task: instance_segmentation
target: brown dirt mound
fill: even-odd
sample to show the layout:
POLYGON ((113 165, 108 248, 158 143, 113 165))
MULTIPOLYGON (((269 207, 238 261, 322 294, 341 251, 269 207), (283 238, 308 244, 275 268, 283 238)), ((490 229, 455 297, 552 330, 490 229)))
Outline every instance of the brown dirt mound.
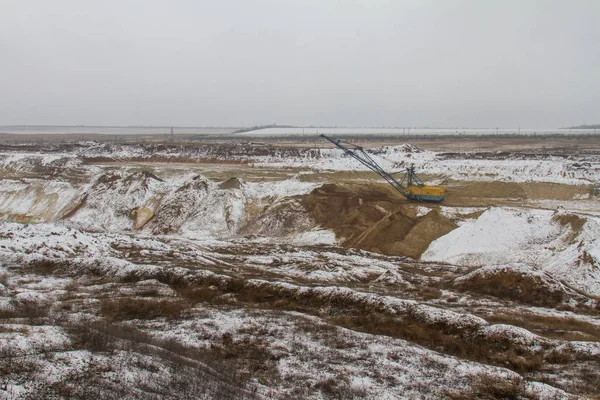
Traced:
POLYGON ((144 225, 144 229, 148 229, 154 234, 166 234, 177 231, 190 216, 199 209, 204 197, 208 190, 208 184, 206 180, 203 176, 197 175, 175 191, 166 196, 163 201, 161 206, 154 212, 153 218, 144 225))
POLYGON ((560 214, 557 212, 552 216, 552 220, 560 224, 565 227, 570 227, 570 231, 566 239, 569 243, 575 243, 580 232, 586 220, 576 215, 570 214, 560 214))
POLYGON ((443 216, 436 210, 432 210, 426 215, 420 218, 414 226, 402 241, 390 244, 385 250, 385 254, 402 254, 414 258, 418 258, 427 248, 431 242, 457 228, 456 224, 443 216))
POLYGON ((580 232, 582 228, 586 221, 585 219, 573 214, 562 214, 556 213, 552 216, 552 220, 564 226, 569 226, 572 231, 572 240, 580 232))
POLYGON ((134 222, 134 229, 138 230, 142 228, 154 215, 153 210, 147 207, 140 207, 142 208, 135 209, 131 211, 131 216, 134 222))
POLYGON ((218 186, 222 189, 239 189, 242 185, 242 180, 236 177, 232 177, 225 181, 218 186))
POLYGON ((281 237, 291 233, 310 230, 312 226, 310 218, 305 209, 296 201, 289 201, 284 203, 265 207, 255 212, 249 218, 248 222, 240 230, 240 234, 246 234, 261 235, 271 237, 281 237))
POLYGON ((389 255, 401 255, 418 258, 432 241, 456 228, 456 224, 435 210, 422 217, 416 217, 414 213, 414 204, 402 199, 389 188, 383 185, 348 185, 326 184, 307 195, 303 198, 303 205, 318 224, 335 232, 337 237, 344 245, 389 255))
POLYGON ((397 243, 402 242, 416 224, 417 220, 409 217, 398 211, 383 218, 378 222, 363 232, 357 239, 349 241, 346 244, 352 247, 356 247, 380 253, 389 254, 390 247, 397 243))
POLYGON ((402 203, 402 199, 391 197, 389 193, 385 193, 378 187, 373 187, 372 191, 365 190, 364 185, 348 185, 326 184, 314 190, 303 198, 302 203, 318 224, 335 232, 338 239, 345 239, 350 241, 375 224, 388 214, 397 211, 401 208, 397 203, 402 203))

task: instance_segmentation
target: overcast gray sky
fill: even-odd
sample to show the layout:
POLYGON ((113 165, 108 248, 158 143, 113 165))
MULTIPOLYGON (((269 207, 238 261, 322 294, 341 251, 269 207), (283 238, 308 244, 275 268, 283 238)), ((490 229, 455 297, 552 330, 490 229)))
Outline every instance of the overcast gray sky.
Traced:
POLYGON ((600 123, 600 1, 456 0, 339 0, 214 0, 210 1, 180 0, 0 0, 0 125, 13 124, 235 126, 274 123, 300 125, 471 127, 514 127, 547 128, 586 123, 600 123))

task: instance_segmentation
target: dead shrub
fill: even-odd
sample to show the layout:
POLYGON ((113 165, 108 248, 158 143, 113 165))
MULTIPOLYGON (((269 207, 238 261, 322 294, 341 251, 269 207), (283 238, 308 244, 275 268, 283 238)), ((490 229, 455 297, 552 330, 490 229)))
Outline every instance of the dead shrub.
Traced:
POLYGON ((430 300, 440 298, 442 294, 441 290, 437 288, 429 286, 425 286, 427 287, 423 287, 420 291, 420 293, 424 300, 430 300))
POLYGON ((33 301, 25 301, 18 306, 18 311, 21 317, 27 318, 31 325, 43 325, 48 317, 50 309, 50 305, 45 303, 41 303, 33 301))
POLYGON ((547 362, 554 364, 566 364, 572 361, 572 356, 566 352, 557 350, 558 349, 552 349, 551 351, 546 354, 545 358, 547 362))
POLYGON ((321 380, 314 385, 314 388, 322 392, 326 398, 345 399, 349 399, 364 398, 367 394, 365 390, 360 388, 353 388, 350 384, 349 378, 346 376, 340 374, 321 380))
POLYGON ((197 303, 210 302, 214 300, 218 296, 222 294, 220 290, 213 286, 200 286, 198 287, 187 287, 179 288, 178 292, 180 296, 193 303, 197 303))
POLYGON ((23 318, 27 319, 29 324, 34 325, 41 325, 45 323, 48 317, 50 310, 50 304, 30 300, 22 301, 13 301, 10 302, 10 307, 0 310, 0 319, 23 318))
POLYGON ((512 350, 494 355, 494 360, 497 364, 504 365, 512 369, 521 373, 536 371, 543 365, 544 361, 543 354, 539 353, 529 354, 531 353, 519 354, 512 350))
POLYGON ((169 319, 179 318, 186 309, 190 306, 188 302, 179 300, 161 299, 127 298, 120 298, 116 299, 102 299, 100 306, 100 310, 103 315, 110 320, 152 319, 163 317, 169 319))
POLYGON ((502 299, 506 299, 530 305, 552 307, 562 304, 565 299, 565 292, 551 287, 539 277, 527 275, 521 273, 517 271, 507 270, 501 270, 492 274, 484 275, 475 275, 466 280, 455 282, 455 286, 459 289, 465 291, 494 296, 502 299))
POLYGON ((473 399, 519 399, 526 398, 525 384, 522 378, 518 377, 511 378, 483 373, 474 376, 471 381, 471 390, 473 399))
POLYGON ((298 311, 319 315, 333 324, 368 333, 399 338, 425 346, 434 350, 477 361, 486 362, 511 368, 518 371, 532 371, 538 369, 543 363, 543 355, 529 352, 515 353, 513 349, 514 344, 509 340, 491 341, 486 337, 478 337, 476 333, 478 326, 468 327, 442 322, 432 323, 426 319, 415 309, 408 309, 404 315, 389 315, 383 310, 374 309, 371 304, 367 305, 360 302, 349 301, 347 297, 324 297, 305 292, 300 295, 293 291, 287 291, 268 285, 262 285, 258 287, 242 288, 237 294, 237 300, 257 306, 291 309, 298 311))
POLYGON ((40 260, 36 260, 29 263, 28 268, 31 272, 35 274, 47 276, 53 274, 57 268, 61 265, 61 262, 56 261, 48 259, 42 259, 40 260))
POLYGON ((120 399, 128 396, 128 388, 117 385, 111 385, 102 377, 107 373, 113 371, 110 364, 106 365, 93 362, 87 362, 85 366, 85 372, 77 369, 71 370, 66 372, 65 376, 61 379, 46 385, 43 389, 47 398, 54 398, 101 399, 120 399))
POLYGON ((143 297, 159 297, 160 295, 160 293, 158 289, 156 288, 142 288, 144 289, 138 291, 137 294, 138 296, 143 297))
POLYGON ((345 385, 347 387, 347 382, 337 377, 330 377, 320 381, 315 384, 315 388, 319 390, 328 395, 339 395, 341 390, 342 392, 345 385))
POLYGON ((64 290, 69 291, 67 292, 75 293, 79 292, 80 287, 78 282, 76 279, 72 279, 64 288, 64 290))
POLYGON ((242 279, 237 278, 233 278, 233 279, 227 281, 226 286, 226 291, 235 293, 239 292, 243 290, 245 286, 245 281, 242 279))
POLYGON ((500 312, 486 318, 488 322, 493 323, 508 324, 522 327, 535 333, 553 339, 586 341, 600 341, 600 327, 589 322, 580 319, 576 317, 568 317, 545 315, 541 315, 529 313, 525 314, 520 314, 505 312, 500 312))
POLYGON ((567 304, 561 304, 555 307, 555 309, 559 311, 575 311, 574 307, 571 306, 567 304))
POLYGON ((401 338, 407 340, 441 351, 463 356, 473 352, 469 349, 469 345, 460 338, 446 333, 439 329, 410 319, 402 319, 380 315, 375 313, 363 315, 353 315, 335 316, 329 319, 334 324, 345 326, 352 329, 359 330, 375 334, 401 338))
POLYGON ((236 369, 248 371, 252 376, 257 377, 264 384, 273 379, 277 374, 275 360, 261 339, 255 338, 245 337, 236 341, 231 334, 226 333, 222 337, 220 343, 212 345, 210 350, 216 357, 228 360, 236 365, 236 369))
POLYGON ((71 339, 72 347, 77 350, 85 349, 94 352, 105 352, 110 351, 115 348, 115 339, 110 333, 110 324, 106 322, 89 322, 87 323, 71 324, 64 326, 71 339))

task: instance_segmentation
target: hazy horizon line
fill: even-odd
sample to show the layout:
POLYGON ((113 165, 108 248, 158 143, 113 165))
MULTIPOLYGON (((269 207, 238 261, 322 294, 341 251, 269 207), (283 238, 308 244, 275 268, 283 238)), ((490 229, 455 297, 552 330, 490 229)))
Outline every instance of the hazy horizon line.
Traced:
POLYGON ((383 126, 331 125, 300 125, 280 124, 241 126, 213 125, 147 125, 143 124, 115 125, 103 125, 93 124, 89 125, 83 124, 7 124, 5 125, 0 125, 0 128, 34 128, 38 127, 59 128, 76 128, 80 127, 85 128, 161 128, 174 129, 178 128, 187 129, 195 128, 212 129, 248 129, 289 128, 329 128, 352 129, 526 129, 573 129, 594 124, 583 124, 570 126, 556 127, 547 127, 509 126, 408 126, 410 125, 403 126, 399 125, 393 126, 383 126))

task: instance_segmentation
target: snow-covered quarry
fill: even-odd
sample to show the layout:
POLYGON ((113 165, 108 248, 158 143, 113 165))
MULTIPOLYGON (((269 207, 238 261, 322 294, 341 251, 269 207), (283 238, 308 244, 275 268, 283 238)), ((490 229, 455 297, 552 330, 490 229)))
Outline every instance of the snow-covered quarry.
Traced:
POLYGON ((448 187, 444 204, 409 203, 355 161, 332 149, 296 145, 230 144, 108 144, 84 142, 45 146, 4 146, 0 160, 0 399, 31 398, 390 398, 523 398, 564 399, 599 396, 600 370, 600 199, 594 192, 600 178, 600 155, 596 152, 533 151, 508 153, 472 152, 436 152, 405 144, 377 146, 368 151, 386 170, 398 170, 413 164, 426 180, 448 187))

